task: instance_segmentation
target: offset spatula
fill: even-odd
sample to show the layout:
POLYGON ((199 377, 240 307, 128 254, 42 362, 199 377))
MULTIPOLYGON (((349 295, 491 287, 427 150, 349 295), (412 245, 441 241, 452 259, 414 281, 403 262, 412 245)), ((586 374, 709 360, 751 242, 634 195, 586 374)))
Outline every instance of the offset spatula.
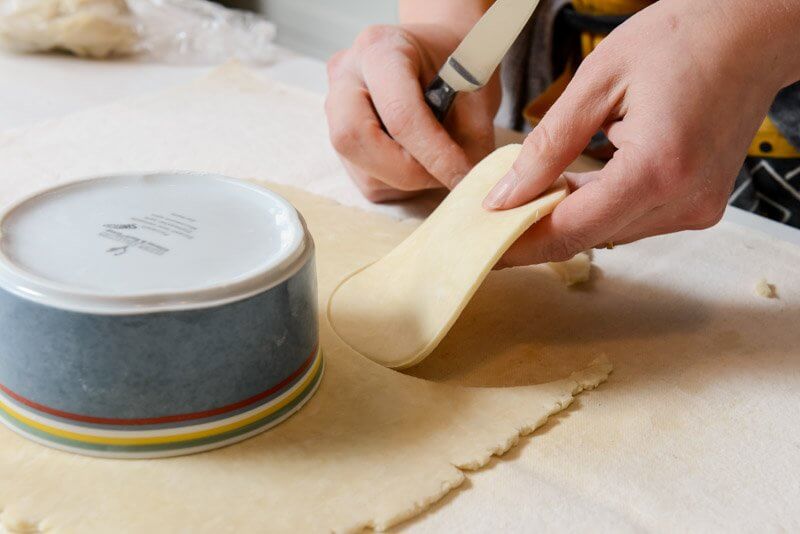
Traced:
POLYGON ((469 32, 439 71, 435 78, 424 91, 424 98, 439 122, 444 120, 458 92, 469 92, 478 90, 487 83, 507 52, 522 30, 538 4, 539 0, 497 0, 469 32))

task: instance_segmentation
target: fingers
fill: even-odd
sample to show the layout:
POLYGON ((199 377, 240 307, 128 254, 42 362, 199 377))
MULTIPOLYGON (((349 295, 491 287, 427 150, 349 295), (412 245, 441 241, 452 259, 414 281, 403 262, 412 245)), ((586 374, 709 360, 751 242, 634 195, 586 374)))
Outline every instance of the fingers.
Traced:
POLYGON ((403 191, 413 191, 441 187, 440 182, 433 177, 414 158, 383 131, 371 103, 368 91, 353 73, 341 71, 331 76, 329 93, 326 102, 326 113, 328 120, 331 142, 338 153, 351 164, 350 169, 358 168, 368 175, 392 188, 403 191))
POLYGON ((727 206, 728 188, 722 187, 712 192, 704 191, 659 206, 649 187, 649 176, 645 154, 631 154, 632 148, 620 150, 603 170, 586 173, 569 173, 567 177, 570 187, 576 190, 554 210, 553 214, 535 225, 518 240, 505 254, 498 266, 503 267, 542 263, 550 261, 565 261, 579 252, 593 248, 624 244, 650 237, 685 230, 697 230, 711 227, 721 219, 727 206))
POLYGON ((376 55, 365 57, 362 63, 362 72, 365 83, 378 114, 389 133, 398 143, 434 177, 443 185, 452 188, 471 168, 470 161, 464 151, 450 136, 425 103, 418 75, 418 70, 410 58, 399 54, 387 57, 376 55))
POLYGON ((590 179, 558 205, 551 215, 541 220, 525 233, 506 253, 503 258, 504 265, 511 266, 535 264, 554 261, 565 261, 580 252, 608 242, 613 236, 654 207, 647 202, 645 172, 639 164, 640 160, 626 154, 624 150, 618 150, 614 157, 602 170, 588 173, 590 179))
MULTIPOLYGON (((464 151, 471 166, 473 166, 479 162, 495 149, 494 110, 488 106, 486 97, 479 92, 473 93, 464 93, 459 96, 459 100, 453 107, 446 121, 447 130, 451 132, 454 140, 464 151)), ((483 90, 494 90, 488 87, 483 90)))
POLYGON ((510 171, 492 190, 483 202, 487 209, 508 209, 527 203, 545 191, 581 153, 594 135, 607 120, 620 100, 622 93, 616 78, 608 70, 587 59, 581 66, 563 93, 525 140, 522 152, 510 171))
POLYGON ((374 203, 380 203, 397 201, 411 198, 419 194, 422 191, 405 191, 399 190, 387 185, 383 182, 375 179, 364 173, 363 171, 342 159, 343 166, 344 165, 353 181, 365 198, 374 203))

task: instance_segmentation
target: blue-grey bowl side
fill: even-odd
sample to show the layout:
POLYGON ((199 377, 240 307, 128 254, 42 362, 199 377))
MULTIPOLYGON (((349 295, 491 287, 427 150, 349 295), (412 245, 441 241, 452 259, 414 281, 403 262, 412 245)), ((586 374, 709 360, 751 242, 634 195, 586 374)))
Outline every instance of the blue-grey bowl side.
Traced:
POLYGON ((312 253, 296 273, 280 284, 250 298, 210 308, 136 315, 97 315, 63 310, 36 303, 0 289, 0 384, 14 393, 38 404, 72 414, 100 418, 127 419, 155 418, 203 412, 234 404, 262 393, 291 376, 310 358, 318 343, 317 291, 314 258, 312 253))

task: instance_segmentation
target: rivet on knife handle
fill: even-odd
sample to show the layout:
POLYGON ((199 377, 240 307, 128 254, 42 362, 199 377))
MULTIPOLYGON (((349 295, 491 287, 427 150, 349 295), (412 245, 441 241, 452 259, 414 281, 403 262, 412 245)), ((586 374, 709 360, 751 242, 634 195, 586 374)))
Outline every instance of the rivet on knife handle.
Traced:
POLYGON ((452 105, 456 95, 456 91, 441 78, 437 75, 424 91, 424 97, 427 104, 431 109, 439 122, 443 122, 449 111, 452 105))

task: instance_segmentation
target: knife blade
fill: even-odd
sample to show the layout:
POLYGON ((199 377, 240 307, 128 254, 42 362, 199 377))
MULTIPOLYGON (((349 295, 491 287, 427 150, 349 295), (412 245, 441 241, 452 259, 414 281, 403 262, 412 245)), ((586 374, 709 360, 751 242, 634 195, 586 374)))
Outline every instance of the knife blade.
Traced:
POLYGON ((540 0, 497 0, 474 26, 440 69, 437 75, 424 91, 425 100, 439 122, 444 120, 458 92, 471 92, 479 89, 487 83, 507 52, 522 30, 538 4, 540 0))

